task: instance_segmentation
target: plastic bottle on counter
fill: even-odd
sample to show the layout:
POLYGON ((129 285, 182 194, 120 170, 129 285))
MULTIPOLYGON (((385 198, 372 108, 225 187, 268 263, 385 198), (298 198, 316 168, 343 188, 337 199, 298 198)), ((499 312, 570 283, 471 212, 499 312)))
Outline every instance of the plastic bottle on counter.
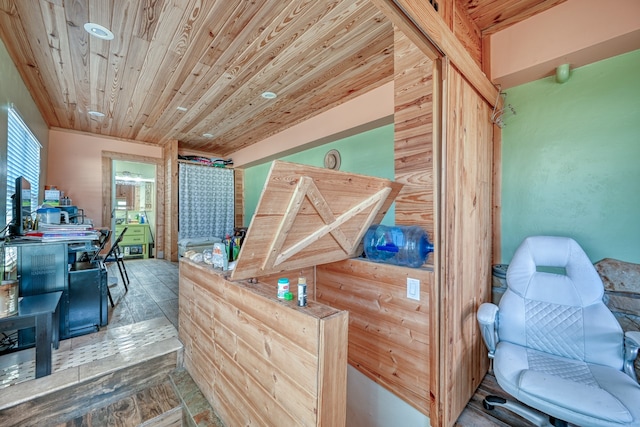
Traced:
POLYGON ((280 299, 285 299, 285 295, 289 292, 289 279, 287 278, 279 278, 278 281, 277 297, 280 299))
POLYGON ((307 305, 307 291, 306 278, 304 277, 299 277, 298 279, 297 292, 297 305, 302 307, 307 305))
POLYGON ((420 227, 416 226, 387 226, 386 225, 372 225, 367 231, 364 238, 364 249, 366 257, 375 262, 406 266, 417 268, 422 266, 425 262, 429 253, 434 251, 433 245, 429 241, 426 231, 420 227))

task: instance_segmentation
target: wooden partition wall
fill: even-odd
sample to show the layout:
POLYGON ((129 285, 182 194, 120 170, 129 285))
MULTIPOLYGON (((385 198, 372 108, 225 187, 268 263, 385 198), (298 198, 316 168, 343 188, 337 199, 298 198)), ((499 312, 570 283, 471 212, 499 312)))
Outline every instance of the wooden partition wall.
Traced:
POLYGON ((324 305, 311 303, 306 307, 297 307, 295 301, 286 302, 276 299, 273 280, 255 283, 227 281, 221 271, 215 271, 207 265, 194 263, 183 258, 180 262, 179 337, 184 346, 184 365, 206 398, 214 407, 226 426, 344 426, 346 421, 347 332, 348 312, 324 305))
POLYGON ((401 32, 396 29, 394 31, 395 106, 394 111, 394 146, 395 180, 405 185, 396 199, 395 222, 399 225, 417 225, 422 227, 428 232, 430 239, 434 239, 434 173, 433 164, 434 94, 433 69, 435 63, 421 51, 401 32))
POLYGON ((452 65, 447 64, 445 81, 446 105, 445 111, 446 137, 443 143, 443 155, 446 160, 446 167, 443 174, 441 217, 442 237, 440 245, 440 342, 439 369, 440 380, 439 397, 442 421, 439 425, 448 426, 454 423, 481 381, 488 368, 488 359, 476 319, 476 313, 480 304, 491 300, 492 178, 493 143, 492 138, 491 108, 486 102, 452 65))
POLYGON ((435 243, 435 252, 428 260, 434 271, 373 264, 362 260, 349 260, 317 267, 317 300, 350 312, 348 363, 428 416, 432 426, 452 426, 482 379, 487 369, 487 359, 475 317, 478 305, 490 299, 491 228, 492 139, 491 106, 446 59, 432 60, 401 32, 395 31, 395 152, 396 180, 405 185, 396 200, 396 224, 421 225, 435 243), (406 277, 420 278, 421 296, 419 303, 406 298, 406 277))
POLYGON ((317 266, 317 300, 333 307, 349 311, 349 342, 348 361, 350 365, 427 415, 430 404, 430 376, 432 371, 430 353, 433 340, 430 301, 434 280, 433 272, 426 269, 414 269, 385 264, 378 264, 361 259, 351 259, 317 266), (419 301, 407 299, 406 278, 418 279, 421 283, 419 301))
MULTIPOLYGON (((432 384, 438 382, 432 376, 437 370, 438 325, 437 310, 433 309, 435 282, 431 255, 425 268, 415 269, 354 259, 317 266, 317 300, 326 304, 349 311, 349 364, 371 379, 403 399, 425 415, 430 416, 432 400, 432 384), (420 279, 420 301, 407 299, 407 278, 420 279)), ((404 185, 396 199, 395 215, 397 225, 418 225, 426 230, 432 243, 436 238, 435 228, 433 136, 434 132, 434 62, 427 57, 402 33, 396 30, 394 46, 395 70, 395 180, 404 185)))

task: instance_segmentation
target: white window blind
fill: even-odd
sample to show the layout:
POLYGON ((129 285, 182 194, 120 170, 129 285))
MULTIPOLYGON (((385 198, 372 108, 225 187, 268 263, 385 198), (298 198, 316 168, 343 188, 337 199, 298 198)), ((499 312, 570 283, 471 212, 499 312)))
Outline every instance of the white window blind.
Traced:
POLYGON ((8 111, 7 168, 6 222, 8 223, 13 219, 12 204, 12 197, 15 191, 15 182, 17 177, 22 176, 31 184, 31 205, 33 210, 37 207, 40 170, 40 154, 42 146, 24 122, 17 111, 11 106, 8 111))

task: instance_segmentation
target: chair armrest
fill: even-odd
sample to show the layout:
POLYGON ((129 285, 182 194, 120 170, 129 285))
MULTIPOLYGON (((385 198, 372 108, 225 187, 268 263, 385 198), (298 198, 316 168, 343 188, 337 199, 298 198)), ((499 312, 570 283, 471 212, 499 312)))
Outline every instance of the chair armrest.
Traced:
POLYGON ((624 369, 625 373, 635 380, 637 383, 637 377, 635 371, 634 363, 638 355, 640 348, 640 331, 627 331, 625 334, 624 344, 625 346, 625 356, 624 369))
POLYGON ((497 317, 499 309, 497 305, 490 303, 484 303, 480 305, 477 313, 477 317, 484 342, 489 351, 489 357, 493 358, 497 344, 499 340, 497 329, 497 317))

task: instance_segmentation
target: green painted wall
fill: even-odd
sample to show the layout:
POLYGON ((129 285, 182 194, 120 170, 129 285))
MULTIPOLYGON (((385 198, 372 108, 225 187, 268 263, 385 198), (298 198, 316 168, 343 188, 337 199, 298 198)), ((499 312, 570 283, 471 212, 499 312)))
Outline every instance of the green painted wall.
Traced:
MULTIPOLYGON (((342 139, 281 158, 280 160, 314 166, 323 167, 324 157, 328 150, 335 149, 341 153, 341 171, 386 178, 394 180, 394 128, 391 124, 342 139)), ((245 226, 248 226, 254 214, 257 205, 272 162, 262 164, 245 169, 245 207, 244 211, 245 226)), ((383 224, 394 225, 395 215, 393 205, 383 220, 383 224)))
POLYGON ((593 262, 608 257, 640 264, 640 50, 572 70, 569 81, 559 85, 552 76, 507 90, 507 103, 513 104, 517 114, 507 118, 503 129, 502 224, 502 262, 508 263, 517 247, 525 236, 539 234, 572 236, 585 250, 593 262))

